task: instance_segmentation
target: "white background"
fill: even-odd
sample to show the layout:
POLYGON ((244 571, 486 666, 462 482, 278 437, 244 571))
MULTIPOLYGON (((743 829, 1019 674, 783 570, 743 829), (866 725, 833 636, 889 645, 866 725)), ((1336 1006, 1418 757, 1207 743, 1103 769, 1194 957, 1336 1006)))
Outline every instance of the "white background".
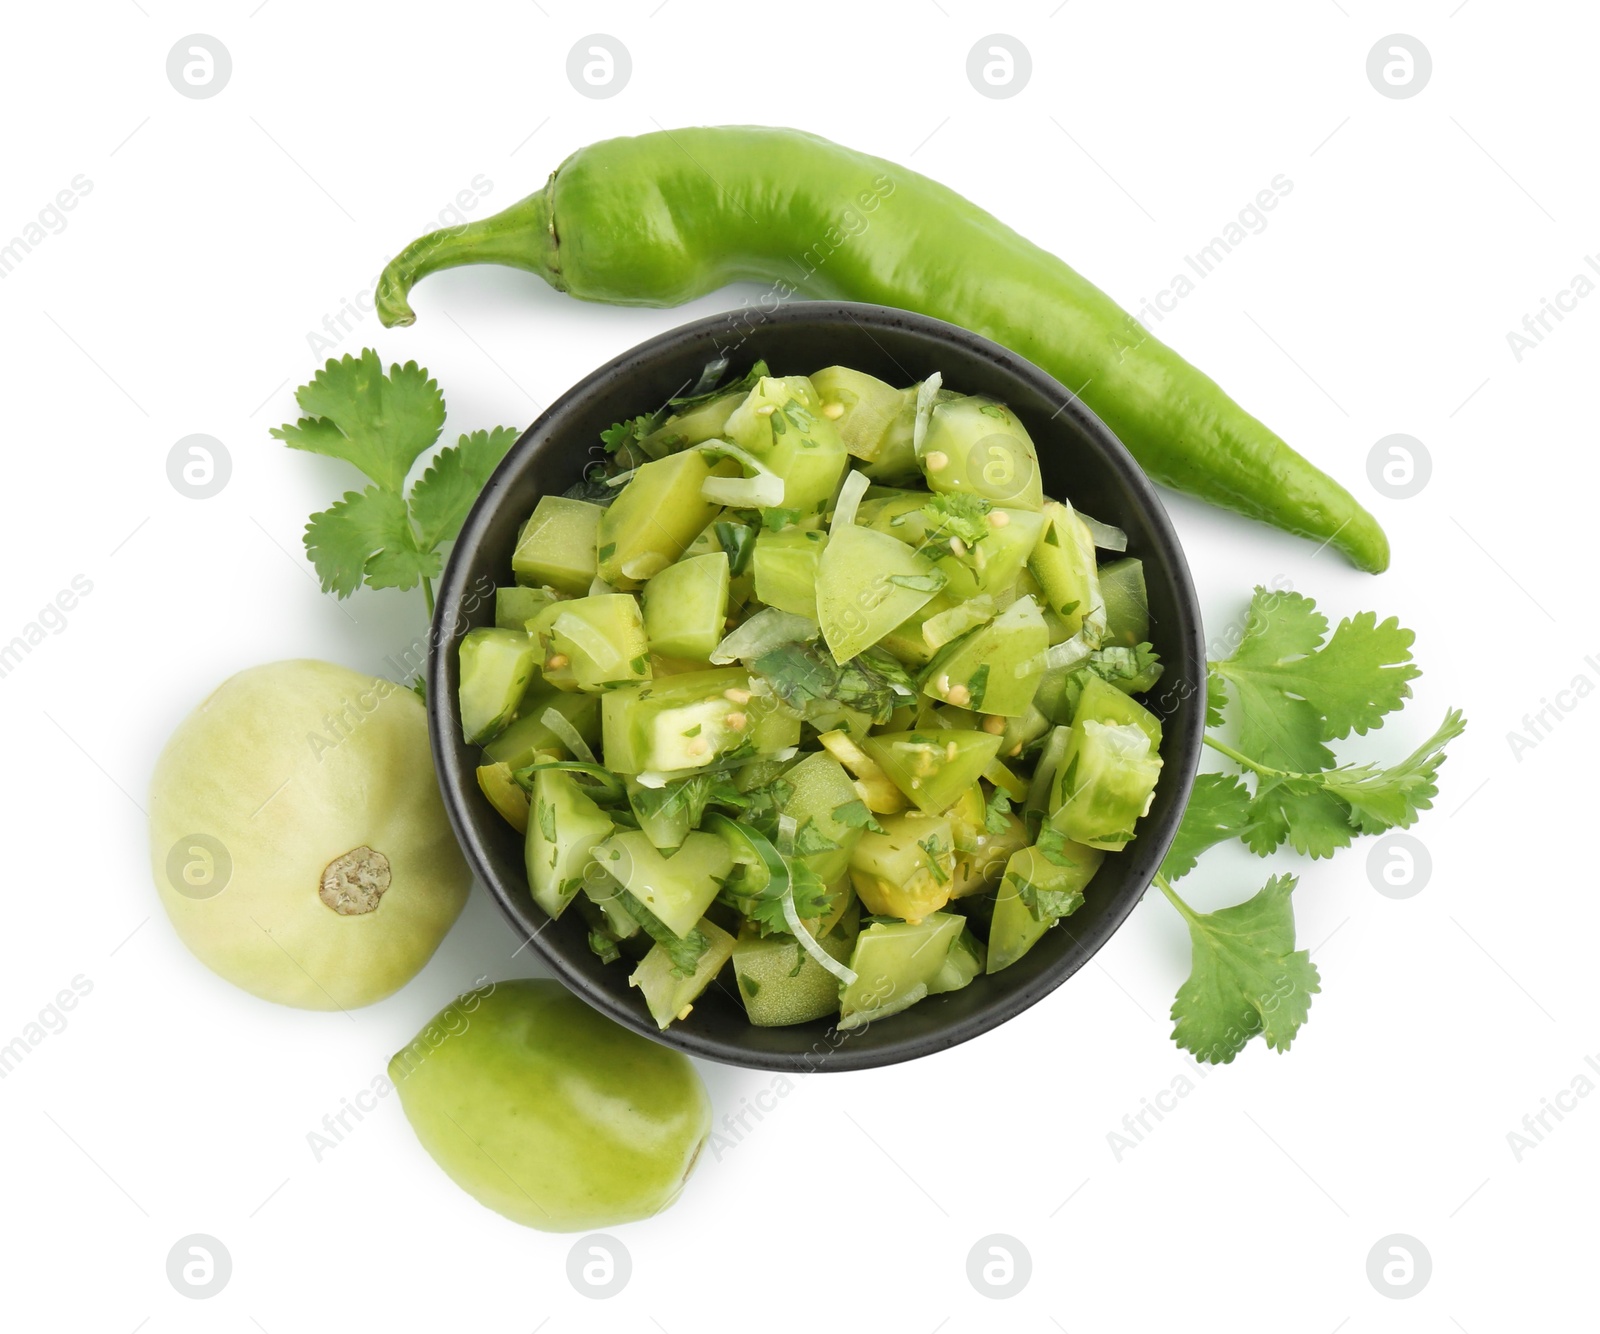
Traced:
MULTIPOLYGON (((8 761, 0 1044, 81 974, 93 991, 0 1085, 6 1327, 20 1329, 313 1331, 364 1328, 1001 1330, 1502 1330, 1588 1320, 1594 1229, 1579 1187, 1600 1165, 1600 1098, 1583 1099, 1519 1162, 1506 1137, 1600 1052, 1593 986, 1592 754, 1600 707, 1585 701, 1519 762, 1506 735, 1600 653, 1590 574, 1599 301, 1584 302, 1519 363, 1505 337, 1600 244, 1593 157, 1595 16, 1579 6, 1466 3, 1046 4, 638 4, 103 0, 82 6, 8 5, 0 51, 0 242, 18 233, 80 172, 93 190, 0 284, 6 534, 0 641, 81 574, 94 591, 0 686, 8 761), (1373 507, 1394 538, 1394 569, 1375 580, 1301 541, 1171 498, 1212 630, 1239 616, 1252 585, 1285 576, 1337 617, 1369 607, 1414 627, 1423 668, 1412 707, 1353 751, 1398 757, 1456 703, 1472 722, 1417 833, 1432 854, 1431 882, 1405 901, 1374 892, 1363 846, 1302 870, 1296 917, 1324 984, 1291 1054, 1261 1047, 1200 1078, 1169 1042, 1166 1010, 1188 967, 1182 922, 1152 894, 1094 963, 1037 1008, 967 1047, 897 1069, 803 1080, 735 1150, 706 1161, 671 1212, 615 1231, 633 1256, 632 1282, 608 1302, 581 1297, 564 1277, 571 1239, 518 1229, 456 1190, 420 1149, 391 1097, 318 1163, 306 1138, 459 988, 532 969, 481 889, 426 971, 394 998, 348 1017, 274 1009, 222 984, 178 945, 150 886, 141 803, 163 737, 220 678, 255 662, 305 654, 375 671, 420 629, 420 596, 365 592, 343 607, 321 594, 299 552, 302 523, 354 479, 345 465, 288 451, 266 436, 320 360, 307 338, 480 174, 493 186, 469 217, 512 202, 585 142, 667 126, 746 121, 795 124, 912 166, 970 196, 1137 308, 1280 172, 1293 192, 1156 330, 1373 507), (965 1275, 968 1249, 991 1232, 1017 1237, 1033 1255, 1033 1281, 1008 1302, 980 1297, 965 1275), (1367 1252, 1391 1232, 1418 1237, 1434 1259, 1431 1283, 1411 1300, 1386 1299, 1367 1279, 1367 1252), (185 499, 166 480, 168 449, 196 431, 225 441, 234 473, 215 499, 185 499), (998 30, 1028 46, 1033 78, 1015 98, 979 97, 964 73, 973 43, 998 30), (580 97, 564 74, 569 48, 597 30, 627 45, 633 78, 610 100, 580 97), (1386 500, 1367 481, 1368 450, 1395 431, 1425 442, 1434 476, 1414 499, 1386 500), (210 1301, 180 1296, 164 1270, 173 1242, 200 1231, 227 1245, 234 1276, 210 1301), (164 73, 169 48, 196 31, 227 45, 232 81, 210 100, 179 97, 164 73), (1369 48, 1400 31, 1432 52, 1432 81, 1410 100, 1380 97, 1365 74, 1369 48), (1120 1161, 1107 1135, 1185 1074, 1195 1089, 1120 1161)), ((448 432, 529 421, 573 380, 637 340, 750 295, 730 290, 672 312, 587 307, 501 269, 430 279, 413 329, 387 332, 367 313, 338 344, 428 365, 450 399, 448 432)), ((1242 851, 1215 853, 1185 886, 1206 907, 1247 898, 1268 870, 1242 851)), ((703 1066, 720 1117, 773 1076, 703 1066)))

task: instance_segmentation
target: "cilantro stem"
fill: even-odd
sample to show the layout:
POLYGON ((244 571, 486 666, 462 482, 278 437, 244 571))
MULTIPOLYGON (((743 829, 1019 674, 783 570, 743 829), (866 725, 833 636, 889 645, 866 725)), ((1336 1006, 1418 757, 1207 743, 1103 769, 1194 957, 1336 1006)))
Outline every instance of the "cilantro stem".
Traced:
POLYGON ((1290 777, 1289 772, 1263 765, 1223 742, 1208 734, 1204 738, 1205 744, 1211 747, 1241 766, 1262 777, 1290 777))
POLYGON ((421 582, 428 618, 431 624, 435 609, 435 601, 430 577, 422 576, 421 582))
POLYGON ((1187 921, 1193 922, 1196 918, 1195 913, 1179 895, 1165 876, 1158 872, 1154 877, 1154 883, 1187 921))

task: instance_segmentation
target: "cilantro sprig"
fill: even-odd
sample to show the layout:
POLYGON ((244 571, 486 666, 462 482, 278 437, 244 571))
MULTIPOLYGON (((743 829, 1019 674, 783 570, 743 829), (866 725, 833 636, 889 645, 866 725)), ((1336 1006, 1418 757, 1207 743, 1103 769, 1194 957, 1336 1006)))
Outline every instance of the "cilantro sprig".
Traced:
POLYGON ((1384 717, 1402 706, 1420 669, 1411 661, 1412 632, 1366 611, 1344 621, 1329 635, 1327 618, 1302 594, 1258 588, 1251 602, 1246 631, 1230 658, 1208 663, 1208 729, 1235 724, 1232 742, 1208 732, 1204 742, 1242 772, 1201 774, 1154 883, 1187 921, 1192 947, 1191 975, 1173 1001, 1174 1041, 1203 1061, 1230 1063, 1257 1033, 1276 1051, 1288 1050, 1321 983, 1307 952, 1294 949, 1293 876, 1274 876, 1251 899, 1209 914, 1195 911, 1172 885, 1193 870, 1204 851, 1235 838, 1263 857, 1286 844, 1301 856, 1328 857, 1358 837, 1411 826, 1432 804, 1447 745, 1465 731, 1465 716, 1452 708, 1432 736, 1397 764, 1338 763, 1329 743, 1381 727, 1384 717))
POLYGON ((362 586, 408 590, 421 584, 429 614, 433 611, 432 581, 443 567, 439 547, 455 538, 475 498, 520 433, 506 426, 461 435, 458 444, 440 450, 407 493, 405 482, 417 460, 438 442, 445 418, 445 402, 436 382, 414 362, 392 365, 386 374, 376 351, 364 348, 360 355, 331 360, 295 393, 304 417, 270 431, 290 447, 341 459, 357 467, 372 483, 361 491, 349 491, 330 507, 311 516, 303 539, 324 591, 348 598, 362 586))

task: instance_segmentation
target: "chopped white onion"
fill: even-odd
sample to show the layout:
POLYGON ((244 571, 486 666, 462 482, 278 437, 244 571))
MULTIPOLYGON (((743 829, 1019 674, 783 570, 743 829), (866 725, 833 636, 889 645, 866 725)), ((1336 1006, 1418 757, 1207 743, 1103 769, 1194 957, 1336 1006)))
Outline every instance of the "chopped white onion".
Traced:
POLYGON ((1080 511, 1076 511, 1077 515, 1089 532, 1097 548, 1120 553, 1126 552, 1128 543, 1127 534, 1119 528, 1099 521, 1080 511))
POLYGON ((847 473, 836 501, 830 531, 840 530, 854 525, 860 501, 870 485, 870 479, 862 472, 852 470, 847 473))

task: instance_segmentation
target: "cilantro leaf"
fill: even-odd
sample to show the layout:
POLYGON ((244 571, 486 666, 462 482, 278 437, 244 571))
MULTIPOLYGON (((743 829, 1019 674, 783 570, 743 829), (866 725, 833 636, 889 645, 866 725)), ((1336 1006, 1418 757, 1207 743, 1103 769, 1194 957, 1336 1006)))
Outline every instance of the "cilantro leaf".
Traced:
POLYGON ((1171 1012, 1174 1042, 1204 1062, 1230 1063, 1257 1032, 1263 1034, 1270 1049, 1286 1052, 1308 1015, 1312 995, 1320 991, 1320 978, 1306 951, 1295 951, 1293 912, 1290 897, 1297 881, 1291 876, 1274 876, 1251 900, 1211 913, 1195 913, 1165 883, 1158 881, 1189 924, 1192 950, 1191 975, 1177 993, 1171 1012))
POLYGON ((1316 858, 1331 857, 1335 851, 1350 846, 1355 833, 1350 824, 1348 807, 1323 787, 1314 776, 1295 776, 1287 778, 1261 780, 1251 809, 1252 824, 1243 834, 1245 843, 1259 855, 1265 855, 1286 840, 1296 852, 1316 858))
POLYGON ((831 814, 834 820, 851 828, 860 828, 883 834, 884 829, 875 818, 872 812, 859 797, 834 807, 831 814))
POLYGON ((1063 851, 1068 841, 1065 836, 1051 824, 1047 823, 1041 827, 1035 846, 1040 855, 1051 864, 1060 867, 1069 867, 1077 865, 1077 859, 1063 851))
POLYGON ((592 952, 604 963, 612 963, 622 957, 615 941, 612 937, 592 928, 588 933, 588 945, 592 952))
POLYGON ((1130 692, 1148 690, 1160 677, 1162 670, 1158 654, 1149 642, 1143 642, 1135 646, 1110 646, 1092 651, 1084 669, 1097 675, 1103 680, 1130 692))
POLYGON ((804 921, 812 921, 825 916, 830 911, 831 899, 828 887, 810 866, 802 862, 787 860, 790 874, 790 890, 794 899, 797 915, 804 921))
POLYGON ((643 439, 653 430, 656 422, 656 414, 643 414, 627 421, 618 422, 600 432, 600 438, 607 453, 614 454, 643 439))
POLYGON ((1228 701, 1226 683, 1213 666, 1207 671, 1207 684, 1206 729, 1220 729, 1224 723, 1224 714, 1228 701))
POLYGON ((1465 731, 1465 720, 1460 710, 1450 710, 1438 730, 1405 760, 1385 770, 1371 764, 1340 767, 1322 777, 1325 790, 1348 806, 1350 820, 1362 834, 1375 834, 1394 827, 1405 828, 1415 822, 1422 810, 1429 809, 1437 792, 1437 771, 1446 757, 1444 747, 1465 731))
POLYGON ((986 807, 984 825, 986 833, 997 835, 1005 833, 1009 827, 1010 800, 1005 790, 997 787, 986 807))
POLYGON ((916 845, 923 853, 931 873, 938 884, 948 884, 951 877, 939 860, 945 851, 938 833, 934 832, 923 840, 918 840, 916 845))
MULTIPOLYGON (((827 886, 809 865, 795 858, 785 857, 784 863, 789 875, 788 893, 793 896, 797 916, 803 921, 813 921, 824 917, 831 908, 831 897, 827 886)), ((748 897, 735 897, 735 905, 758 927, 763 936, 776 933, 792 934, 784 910, 784 894, 775 891, 770 882, 761 892, 748 897)))
POLYGON ((586 468, 581 478, 561 493, 566 498, 582 500, 606 508, 615 502, 624 487, 609 484, 607 479, 611 475, 604 464, 595 463, 586 468))
POLYGON ((1312 600, 1294 592, 1271 591, 1258 587, 1252 600, 1247 631, 1231 658, 1211 665, 1215 674, 1229 682, 1239 714, 1241 750, 1265 765, 1292 772, 1313 772, 1330 767, 1334 758, 1324 742, 1367 731, 1410 696, 1409 681, 1421 673, 1411 662, 1412 633, 1392 618, 1379 624, 1374 613, 1364 612, 1344 621, 1324 645, 1327 622, 1312 600))
POLYGON ((1159 870, 1171 880, 1179 879, 1193 869, 1200 854, 1215 845, 1234 837, 1245 837, 1256 819, 1249 788, 1235 776, 1218 773, 1204 773, 1196 778, 1179 828, 1159 870))
POLYGON ((808 721, 836 717, 840 706, 866 714, 876 723, 886 722, 898 703, 916 694, 903 668, 886 656, 868 652, 839 665, 822 639, 817 639, 780 645, 750 661, 750 669, 769 684, 778 698, 808 721))
POLYGON ((1319 859, 1349 845, 1356 834, 1372 834, 1414 823, 1422 810, 1430 808, 1437 791, 1437 771, 1446 757, 1444 747, 1466 729, 1461 711, 1450 710, 1436 733, 1399 764, 1384 769, 1372 764, 1350 765, 1313 774, 1294 774, 1260 780, 1251 809, 1253 824, 1241 833, 1252 850, 1264 855, 1286 840, 1299 852, 1319 859))
POLYGON ((710 939, 696 927, 690 929, 687 935, 680 937, 662 922, 632 893, 619 886, 617 892, 620 903, 635 920, 656 945, 660 945, 671 961, 673 975, 684 979, 694 974, 701 958, 711 946, 710 939))
POLYGON ((519 433, 507 427, 464 435, 456 446, 442 450, 412 488, 409 505, 403 494, 407 474, 418 457, 438 440, 446 409, 437 384, 415 362, 392 366, 386 375, 376 352, 365 348, 360 355, 331 360, 295 395, 302 410, 312 415, 270 431, 291 447, 347 460, 366 474, 374 484, 311 516, 303 539, 324 590, 348 598, 360 587, 410 589, 422 584, 430 613, 433 606, 431 581, 441 571, 440 543, 454 539, 477 494, 519 433))
POLYGON ((347 598, 360 587, 364 579, 375 587, 412 588, 423 578, 435 576, 441 567, 437 553, 419 550, 403 499, 397 494, 372 485, 362 492, 350 492, 328 509, 311 516, 303 538, 309 556, 320 577, 323 590, 347 598))
POLYGON ((354 464, 374 482, 392 492, 400 491, 412 463, 437 441, 444 422, 445 404, 437 385, 415 362, 392 366, 386 377, 376 351, 364 348, 359 358, 347 355, 337 361, 330 359, 311 381, 297 391, 296 400, 308 417, 272 430, 271 434, 294 448, 340 458, 354 464))
MULTIPOLYGON (((777 777, 742 793, 744 805, 739 814, 740 822, 747 824, 769 839, 776 837, 781 812, 786 808, 794 794, 794 784, 781 777, 777 777)), ((724 802, 719 804, 732 805, 724 802)))
POLYGON ((460 437, 459 444, 440 451, 431 462, 427 470, 411 489, 409 503, 421 545, 430 549, 457 536, 465 517, 488 479, 520 434, 514 428, 498 427, 491 431, 480 430, 460 437))
POLYGON ((773 531, 780 531, 799 522, 802 516, 800 510, 777 507, 769 507, 761 511, 763 528, 773 531))
POLYGON ((922 507, 929 539, 956 537, 968 546, 974 545, 992 531, 986 519, 993 506, 986 498, 968 492, 933 495, 922 507))
POLYGON ((841 846, 838 842, 826 835, 817 825, 816 820, 809 816, 797 829, 794 842, 794 851, 797 856, 804 857, 838 850, 841 846))
POLYGON ((1008 871, 1005 877, 1013 885, 1018 896, 1034 920, 1051 922, 1070 915, 1083 905, 1084 897, 1081 888, 1065 889, 1047 889, 1037 885, 1023 877, 1008 871))

